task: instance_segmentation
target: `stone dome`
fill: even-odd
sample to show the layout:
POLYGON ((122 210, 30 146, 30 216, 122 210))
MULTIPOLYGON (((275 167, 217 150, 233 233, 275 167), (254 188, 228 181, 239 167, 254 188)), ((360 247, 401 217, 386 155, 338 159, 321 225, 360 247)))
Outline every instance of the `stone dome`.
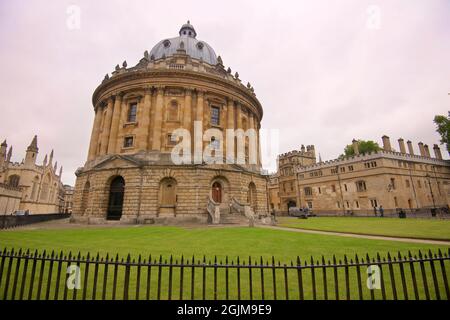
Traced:
POLYGON ((182 26, 179 32, 179 36, 174 38, 164 39, 154 46, 149 55, 153 59, 157 60, 162 58, 171 56, 177 53, 177 50, 185 50, 186 54, 195 59, 201 60, 211 65, 217 65, 217 57, 212 47, 205 42, 196 39, 197 34, 193 26, 188 22, 182 26))

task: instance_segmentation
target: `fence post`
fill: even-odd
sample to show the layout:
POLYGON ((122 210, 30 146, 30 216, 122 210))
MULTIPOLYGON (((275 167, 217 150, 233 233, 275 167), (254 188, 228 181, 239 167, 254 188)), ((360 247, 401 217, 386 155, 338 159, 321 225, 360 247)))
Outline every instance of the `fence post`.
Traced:
POLYGON ((124 287, 123 300, 128 300, 129 286, 130 268, 131 257, 129 253, 127 256, 125 267, 125 272, 124 287))
POLYGON ((439 248, 438 253, 440 263, 441 271, 442 273, 445 290, 446 292, 447 300, 450 300, 450 294, 449 289, 446 272, 443 256, 441 251, 439 248))
POLYGON ((304 300, 303 283, 302 270, 301 265, 301 261, 298 255, 297 258, 297 273, 299 292, 299 300, 304 300))

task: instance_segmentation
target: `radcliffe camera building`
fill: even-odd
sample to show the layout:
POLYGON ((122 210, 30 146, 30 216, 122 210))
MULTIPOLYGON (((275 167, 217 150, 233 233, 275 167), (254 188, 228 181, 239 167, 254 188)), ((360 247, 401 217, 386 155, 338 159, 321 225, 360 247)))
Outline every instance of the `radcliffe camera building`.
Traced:
MULTIPOLYGON (((92 223, 114 220, 132 223, 149 223, 171 221, 224 222, 228 219, 239 219, 238 212, 259 216, 269 213, 265 176, 261 175, 261 165, 259 147, 259 132, 263 109, 250 84, 243 85, 236 71, 233 75, 230 68, 225 69, 222 60, 206 42, 197 39, 197 32, 189 22, 181 27, 178 37, 163 39, 133 67, 128 67, 126 62, 117 66, 111 76, 107 75, 95 91, 92 99, 95 115, 87 161, 76 173, 77 177, 73 199, 73 220, 92 223), (202 121, 202 131, 213 128, 225 135, 225 129, 256 129, 256 163, 250 163, 249 138, 244 142, 245 162, 240 164, 219 164, 195 163, 176 165, 172 162, 171 151, 177 143, 177 137, 172 133, 179 128, 187 129, 191 135, 191 144, 194 149, 194 121, 202 121)), ((201 149, 208 147, 214 149, 219 143, 226 149, 227 140, 210 137, 202 142, 201 149)))
POLYGON ((280 213, 286 213, 290 206, 307 207, 315 213, 361 214, 374 213, 373 208, 381 206, 386 210, 393 210, 400 208, 413 211, 427 209, 435 207, 447 207, 450 203, 450 165, 448 161, 442 159, 441 151, 438 145, 433 145, 434 157, 430 151, 428 145, 418 142, 418 151, 415 151, 411 141, 404 142, 402 138, 398 139, 398 151, 393 150, 389 137, 382 136, 383 150, 366 154, 361 154, 358 149, 357 140, 352 141, 356 155, 323 162, 316 160, 314 146, 303 147, 299 150, 293 151, 278 156, 279 171, 270 177, 269 185, 270 197, 270 207, 280 213))

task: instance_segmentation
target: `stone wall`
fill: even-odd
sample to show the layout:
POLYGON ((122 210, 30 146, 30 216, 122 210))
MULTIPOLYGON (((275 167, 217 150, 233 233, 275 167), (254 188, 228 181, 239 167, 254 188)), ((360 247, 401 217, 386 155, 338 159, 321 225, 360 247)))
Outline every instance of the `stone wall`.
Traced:
POLYGON ((132 167, 124 168, 91 170, 78 176, 75 187, 73 212, 74 218, 79 220, 104 221, 108 208, 109 190, 112 179, 119 175, 125 179, 125 190, 121 222, 133 223, 161 217, 172 218, 181 221, 197 217, 199 221, 206 222, 208 215, 206 209, 208 199, 211 195, 211 186, 217 180, 223 187, 223 207, 227 208, 232 196, 242 203, 247 203, 249 185, 252 181, 256 187, 256 203, 255 214, 264 215, 268 212, 267 207, 266 180, 264 176, 252 172, 227 170, 205 166, 147 166, 142 168, 132 167), (163 207, 160 200, 160 182, 166 178, 173 178, 176 182, 176 203, 173 213, 163 207), (89 186, 88 199, 83 198, 83 189, 89 180, 89 186))

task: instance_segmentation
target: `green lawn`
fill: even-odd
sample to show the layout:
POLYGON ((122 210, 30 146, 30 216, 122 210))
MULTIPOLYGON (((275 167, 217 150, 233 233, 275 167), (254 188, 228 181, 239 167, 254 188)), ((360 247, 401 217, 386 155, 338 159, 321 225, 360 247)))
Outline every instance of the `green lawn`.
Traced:
MULTIPOLYGON (((212 227, 198 228, 188 228, 156 226, 128 227, 24 230, 19 229, 0 232, 0 248, 50 250, 86 254, 95 254, 125 257, 129 252, 134 260, 141 254, 146 259, 150 253, 153 259, 163 256, 163 261, 172 256, 179 261, 182 255, 190 260, 193 254, 197 260, 202 260, 205 254, 207 262, 212 261, 216 255, 220 263, 227 256, 236 263, 236 257, 240 255, 241 263, 248 263, 249 255, 254 259, 253 263, 259 262, 261 256, 265 262, 273 257, 282 264, 296 263, 296 257, 300 256, 303 264, 313 256, 320 261, 323 254, 326 261, 332 260, 334 254, 339 262, 346 255, 352 260, 357 253, 361 259, 368 253, 372 258, 378 253, 385 258, 388 252, 394 255, 399 251, 404 255, 410 250, 415 255, 420 250, 426 253, 430 248, 434 253, 439 249, 446 253, 449 247, 432 245, 309 234, 258 228, 216 228, 212 227)), ((278 298, 284 299, 286 289, 284 276, 288 277, 288 290, 290 298, 299 299, 298 275, 295 269, 283 273, 283 269, 276 271, 276 282, 271 269, 266 269, 262 272, 264 277, 265 299, 274 299, 274 281, 278 298)), ((326 278, 328 297, 334 298, 333 268, 329 268, 325 275, 321 267, 312 273, 310 268, 303 271, 305 299, 312 299, 312 276, 316 279, 317 299, 325 298, 324 280, 326 278)), ((161 276, 161 299, 168 299, 169 267, 153 267, 149 278, 146 266, 141 273, 139 298, 145 298, 147 279, 150 284, 150 298, 157 298, 158 276, 161 276)), ((50 267, 47 261, 43 273, 40 267, 36 268, 32 298, 37 298, 38 275, 42 274, 42 284, 41 299, 45 296, 46 288, 49 288, 50 298, 54 297, 56 284, 55 275, 57 264, 53 267, 53 276, 49 281, 47 275, 50 267)), ((241 271, 241 299, 250 299, 250 272, 246 269, 241 271)), ((261 270, 257 267, 253 272, 253 299, 262 299, 261 270)), ((206 299, 213 299, 214 272, 213 268, 207 268, 205 274, 206 299)), ((219 268, 217 272, 218 299, 225 299, 225 269, 219 268)), ((351 299, 358 299, 356 267, 350 267, 349 272, 351 299)), ((195 273, 194 294, 195 299, 202 299, 202 268, 197 268, 195 273)), ((230 298, 237 298, 237 269, 229 269, 229 282, 230 298)), ((181 270, 175 266, 172 279, 173 298, 179 298, 181 270)), ((76 294, 78 300, 85 291, 88 299, 93 298, 93 264, 89 270, 89 280, 85 288, 76 294)), ((345 299, 345 275, 344 268, 340 268, 337 273, 340 299, 345 299)), ((184 298, 189 298, 191 293, 190 283, 192 276, 190 268, 185 268, 184 281, 184 298)), ((117 297, 122 298, 125 267, 121 265, 118 270, 117 297)), ((137 275, 137 269, 133 266, 130 277, 130 297, 135 298, 137 275)), ((108 272, 108 283, 106 287, 106 298, 112 298, 113 267, 111 265, 108 272)), ((21 287, 24 263, 18 266, 15 260, 11 267, 12 272, 11 280, 16 269, 19 270, 17 288, 21 287)), ((386 265, 383 269, 386 285, 387 298, 392 298, 392 293, 388 271, 386 265)), ((401 281, 399 267, 395 265, 393 271, 400 297, 402 297, 401 281)), ((370 299, 370 291, 365 287, 366 269, 361 267, 363 295, 365 299, 370 299)), ((424 267, 427 272, 431 298, 435 298, 429 262, 424 267)), ((101 288, 105 267, 101 265, 98 271, 99 287, 95 298, 100 298, 101 288)), ((436 265, 438 284, 441 294, 445 294, 442 280, 442 270, 436 265)), ((412 294, 411 271, 406 269, 407 287, 411 298, 412 294)), ((25 286, 25 293, 29 291, 31 274, 28 268, 25 286)), ((63 277, 59 287, 58 298, 62 298, 65 280, 63 277)), ((0 298, 4 295, 3 290, 6 280, 4 275, 0 282, 0 298)), ((424 284, 418 283, 420 298, 424 298, 424 284)), ((421 282, 419 265, 416 264, 417 280, 421 282)), ((81 264, 81 274, 84 278, 86 267, 81 264)), ((380 289, 374 293, 376 298, 381 299, 380 289)), ((446 269, 450 270, 450 262, 445 262, 446 269)), ((64 278, 67 264, 62 265, 64 278)), ((6 298, 13 297, 10 288, 6 298)), ((73 291, 69 291, 68 298, 72 299, 73 291)))
POLYGON ((379 218, 373 217, 316 217, 305 219, 301 219, 289 217, 278 217, 279 226, 315 230, 343 232, 376 235, 431 239, 450 240, 450 220, 420 219, 379 218))

